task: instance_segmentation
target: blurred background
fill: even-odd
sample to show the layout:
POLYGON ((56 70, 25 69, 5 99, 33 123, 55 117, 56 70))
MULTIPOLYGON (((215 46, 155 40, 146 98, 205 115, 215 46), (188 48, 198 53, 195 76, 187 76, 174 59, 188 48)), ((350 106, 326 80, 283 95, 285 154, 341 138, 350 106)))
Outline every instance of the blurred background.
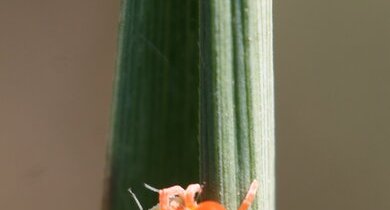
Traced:
MULTIPOLYGON (((274 0, 274 13, 277 164, 277 210, 323 210, 336 209, 349 210, 390 209, 390 147, 388 123, 390 119, 390 13, 390 1, 384 0, 371 1, 355 0, 300 0, 292 1, 274 0)), ((119 12, 119 1, 88 0, 38 0, 34 1, 0 0, 0 209, 15 210, 99 210, 101 204, 106 142, 108 138, 113 75, 115 64, 116 41, 119 12)))

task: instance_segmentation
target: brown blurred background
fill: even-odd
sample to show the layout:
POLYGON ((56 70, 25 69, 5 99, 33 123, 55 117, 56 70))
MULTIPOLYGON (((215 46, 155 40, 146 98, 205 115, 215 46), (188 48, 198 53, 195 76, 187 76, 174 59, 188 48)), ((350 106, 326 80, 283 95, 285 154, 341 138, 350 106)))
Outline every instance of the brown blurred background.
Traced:
MULTIPOLYGON (((390 43, 390 0, 371 1, 353 0, 298 0, 292 1, 274 0, 275 68, 276 83, 277 171, 277 204, 279 210, 345 210, 390 209, 390 147, 388 123, 390 119, 390 43)), ((119 1, 88 0, 38 0, 34 1, 0 0, 0 209, 15 210, 93 210, 100 209, 106 143, 109 127, 111 94, 115 59, 119 1)))

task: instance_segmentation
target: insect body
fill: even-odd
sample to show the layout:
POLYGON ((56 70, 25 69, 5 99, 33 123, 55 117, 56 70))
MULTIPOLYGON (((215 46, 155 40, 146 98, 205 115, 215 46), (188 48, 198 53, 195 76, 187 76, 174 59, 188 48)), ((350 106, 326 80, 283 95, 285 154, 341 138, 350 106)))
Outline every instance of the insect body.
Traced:
MULTIPOLYGON (((185 190, 179 186, 174 186, 158 190, 159 196, 159 204, 152 208, 151 210, 227 210, 220 203, 213 201, 205 201, 198 204, 195 200, 195 196, 197 193, 201 193, 202 189, 199 184, 191 184, 185 190)), ((251 185, 245 198, 240 206, 238 210, 247 210, 253 201, 255 197, 256 191, 258 187, 258 184, 256 180, 254 180, 251 185)), ((141 206, 133 193, 129 190, 135 199, 140 209, 142 210, 141 206)))

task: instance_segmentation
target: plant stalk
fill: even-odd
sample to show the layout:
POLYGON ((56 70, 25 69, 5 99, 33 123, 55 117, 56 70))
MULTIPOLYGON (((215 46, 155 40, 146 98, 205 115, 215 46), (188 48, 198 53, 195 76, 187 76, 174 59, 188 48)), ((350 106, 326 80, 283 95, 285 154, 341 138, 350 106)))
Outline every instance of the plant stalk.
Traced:
POLYGON ((252 209, 271 210, 275 208, 274 186, 275 174, 274 145, 274 110, 272 36, 272 0, 211 0, 201 1, 200 12, 200 110, 201 135, 200 146, 201 180, 206 182, 204 198, 219 200, 229 209, 237 209, 245 195, 252 180, 257 179, 260 185, 252 209))
POLYGON ((130 186, 146 210, 158 203, 158 194, 144 188, 143 183, 149 184, 157 188, 162 188, 177 184, 186 185, 199 179, 198 160, 198 91, 199 85, 198 54, 198 1, 171 0, 167 1, 155 0, 123 0, 121 8, 117 64, 113 109, 112 131, 108 152, 107 182, 105 192, 104 210, 132 210, 138 208, 128 191, 130 186))

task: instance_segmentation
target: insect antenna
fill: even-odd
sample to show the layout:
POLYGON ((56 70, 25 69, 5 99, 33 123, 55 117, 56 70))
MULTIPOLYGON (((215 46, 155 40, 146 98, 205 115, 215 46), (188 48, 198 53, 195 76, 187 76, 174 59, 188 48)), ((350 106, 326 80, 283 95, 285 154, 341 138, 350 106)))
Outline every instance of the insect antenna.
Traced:
POLYGON ((143 208, 136 196, 131 190, 131 188, 128 189, 129 192, 132 196, 136 203, 139 208, 139 210, 143 210, 143 208))
POLYGON ((153 187, 145 183, 144 184, 145 188, 146 188, 154 192, 157 192, 158 194, 159 190, 159 189, 153 187))

